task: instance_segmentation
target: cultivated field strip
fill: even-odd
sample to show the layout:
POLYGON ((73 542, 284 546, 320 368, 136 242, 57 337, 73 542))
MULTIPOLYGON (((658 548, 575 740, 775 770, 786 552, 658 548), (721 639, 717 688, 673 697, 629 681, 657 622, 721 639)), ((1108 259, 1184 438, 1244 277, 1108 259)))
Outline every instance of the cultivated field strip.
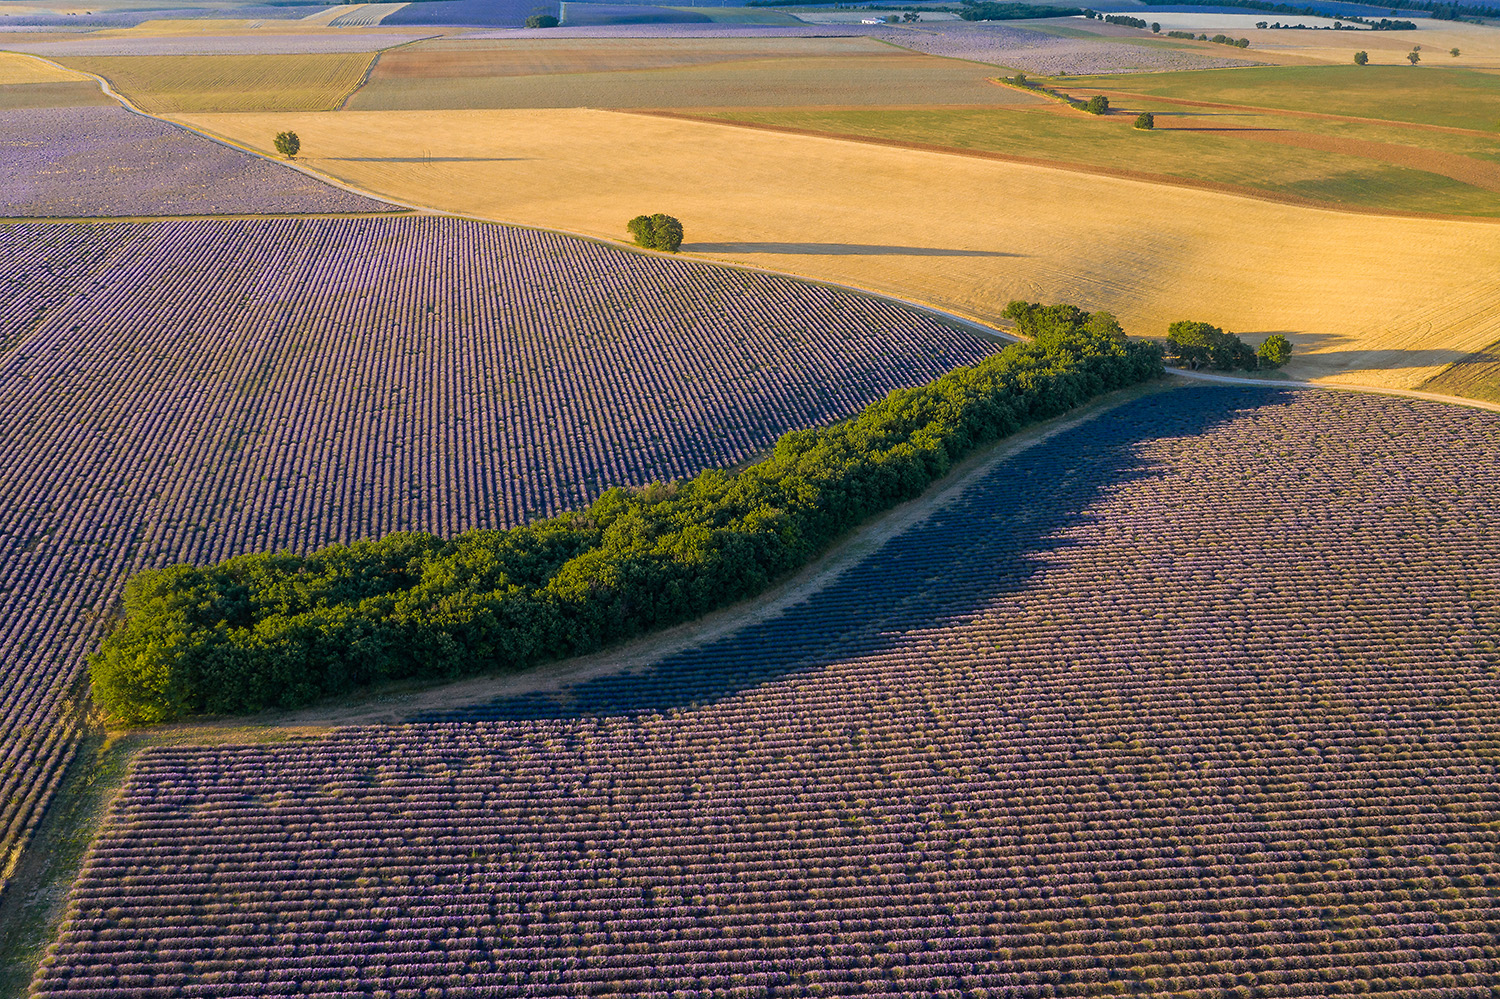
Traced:
POLYGON ((605 487, 669 478, 751 457, 785 431, 847 416, 893 388, 920 383, 991 352, 993 344, 891 304, 788 280, 624 252, 569 238, 447 218, 351 218, 0 226, 0 660, 4 665, 0 712, 0 852, 14 848, 69 752, 84 654, 127 575, 145 566, 216 561, 237 552, 315 547, 408 529, 453 534, 472 527, 503 527, 583 505, 605 487))
POLYGON ((334 187, 285 166, 209 140, 178 126, 130 112, 110 100, 106 106, 0 110, 0 168, 6 172, 6 182, 0 189, 0 217, 51 217, 55 218, 213 214, 350 213, 394 211, 393 205, 334 187))
POLYGON ((1379 397, 1215 385, 1151 396, 1110 411, 1000 464, 961 498, 786 614, 628 677, 594 679, 556 699, 536 694, 401 726, 344 729, 326 738, 272 746, 158 748, 141 756, 78 881, 57 951, 38 978, 39 995, 138 997, 246 995, 647 996, 1012 996, 1489 997, 1500 982, 1500 649, 1500 418, 1471 410, 1379 397))

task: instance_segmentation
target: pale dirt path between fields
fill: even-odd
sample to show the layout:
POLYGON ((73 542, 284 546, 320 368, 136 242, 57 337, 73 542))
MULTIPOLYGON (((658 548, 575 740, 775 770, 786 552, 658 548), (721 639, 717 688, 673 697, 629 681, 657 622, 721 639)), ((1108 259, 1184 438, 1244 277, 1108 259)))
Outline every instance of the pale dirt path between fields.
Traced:
POLYGON ((153 738, 171 742, 254 740, 256 730, 269 739, 273 730, 289 735, 316 735, 338 726, 400 723, 416 715, 478 705, 501 698, 536 693, 554 693, 599 676, 643 671, 675 653, 722 638, 771 619, 825 589, 892 540, 953 503, 984 480, 998 465, 1030 448, 1132 400, 1179 387, 1175 380, 1166 379, 1108 394, 1072 412, 1025 429, 987 447, 961 463, 919 497, 868 520, 809 565, 767 591, 700 618, 599 653, 530 668, 521 672, 463 680, 424 689, 403 685, 295 712, 209 722, 162 726, 152 730, 153 738))
POLYGON ((1115 312, 1131 333, 1160 336, 1172 320, 1199 319, 1239 332, 1252 342, 1276 331, 1290 336, 1297 350, 1289 375, 1314 381, 1408 388, 1500 338, 1500 284, 1474 279, 1500 269, 1500 225, 1493 221, 1393 217, 1289 205, 1209 191, 938 152, 589 109, 178 115, 175 120, 266 154, 274 132, 291 127, 303 138, 303 167, 410 205, 620 242, 628 217, 663 210, 685 221, 690 255, 846 285, 994 323, 1009 299, 1064 301, 1115 312))

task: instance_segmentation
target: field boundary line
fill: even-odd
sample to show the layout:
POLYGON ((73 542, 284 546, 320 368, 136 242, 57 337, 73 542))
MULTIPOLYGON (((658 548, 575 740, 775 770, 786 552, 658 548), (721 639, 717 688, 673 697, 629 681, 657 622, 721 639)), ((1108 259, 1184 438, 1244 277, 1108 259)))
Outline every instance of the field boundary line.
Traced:
POLYGON ((346 109, 349 102, 368 82, 382 56, 390 51, 436 38, 446 37, 438 33, 409 40, 400 44, 376 50, 373 56, 360 80, 346 93, 333 110, 342 111, 346 109))
MULTIPOLYGON (((114 89, 107 79, 97 74, 83 70, 73 70, 94 79, 105 94, 118 102, 126 110, 139 116, 163 122, 232 149, 272 162, 281 164, 334 187, 408 210, 413 210, 414 206, 406 205, 387 197, 372 194, 328 177, 298 164, 293 160, 281 160, 270 157, 244 145, 164 116, 144 111, 128 98, 114 89)), ((59 69, 70 69, 44 57, 35 57, 59 69)), ((117 221, 112 216, 88 219, 97 222, 117 221)), ((286 213, 281 213, 273 217, 297 217, 286 213)), ((31 221, 48 221, 41 219, 34 219, 31 221)))
POLYGON ((1385 395, 1457 405, 1491 412, 1500 413, 1500 403, 1415 390, 1354 384, 1328 383, 1294 380, 1273 380, 1198 372, 1168 366, 1166 370, 1169 375, 1201 381, 1224 384, 1234 384, 1276 388, 1277 387, 1306 388, 1385 395))
POLYGON ((1116 91, 1094 85, 1086 85, 1083 89, 1108 94, 1114 94, 1134 100, 1150 100, 1180 106, 1228 110, 1248 111, 1351 123, 1379 125, 1449 133, 1493 139, 1495 134, 1480 130, 1388 119, 1383 119, 1250 105, 1197 101, 1180 98, 1172 98, 1126 91, 1116 91))
POLYGON ((1500 217, 1443 214, 1389 209, 1380 209, 1323 201, 1231 184, 1036 157, 847 133, 835 132, 758 122, 749 122, 665 109, 613 109, 612 113, 633 114, 829 139, 1002 162, 1007 162, 1096 176, 1102 176, 1161 186, 1200 190, 1253 200, 1352 215, 1500 224, 1500 217))
MULTIPOLYGON (((638 253, 682 259, 676 254, 642 248, 631 243, 567 229, 524 224, 402 201, 359 188, 292 161, 277 160, 257 150, 203 129, 141 111, 108 87, 107 81, 88 73, 96 79, 109 95, 140 116, 161 120, 215 142, 260 158, 283 164, 340 189, 421 214, 509 226, 532 231, 557 233, 638 253)), ((1026 339, 1003 327, 920 299, 908 299, 866 287, 810 277, 756 265, 723 261, 695 255, 689 258, 713 266, 785 278, 873 297, 958 323, 966 329, 1000 341, 1014 341, 1026 339)), ((1305 381, 1276 381, 1220 376, 1169 368, 1167 373, 1210 381, 1223 380, 1233 383, 1354 391, 1394 395, 1500 412, 1500 404, 1435 393, 1352 384, 1329 384, 1305 381)), ((634 110, 621 112, 789 132, 832 138, 843 138, 820 132, 698 118, 674 112, 634 110)), ((1500 224, 1500 218, 1493 219, 1412 214, 1417 217, 1500 224)), ((981 154, 981 157, 1050 166, 1049 161, 1035 161, 1003 154, 981 154)), ((867 141, 906 148, 921 147, 888 140, 868 140, 851 136, 852 141, 867 141)), ((105 217, 82 220, 96 224, 121 220, 105 217)), ((1334 211, 1347 210, 1319 205, 1305 206, 1334 211)), ((1353 209, 1354 214, 1392 214, 1353 209)), ((63 220, 24 219, 16 221, 55 222, 63 220)), ((936 151, 964 153, 939 147, 936 151)), ((1104 172, 1084 169, 1078 172, 1104 172)))
POLYGON ((1147 395, 1174 390, 1178 387, 1165 378, 1117 390, 1071 411, 1027 427, 987 445, 957 464, 920 495, 861 523, 808 564, 761 593, 682 624, 633 639, 609 649, 510 673, 489 674, 435 685, 397 684, 353 702, 349 698, 297 711, 150 727, 151 738, 191 743, 222 729, 290 729, 289 738, 329 726, 402 723, 414 714, 458 708, 518 694, 556 691, 593 678, 648 669, 666 656, 722 638, 769 619, 825 589, 892 540, 960 499, 999 464, 1057 435, 1081 425, 1114 408, 1147 395))

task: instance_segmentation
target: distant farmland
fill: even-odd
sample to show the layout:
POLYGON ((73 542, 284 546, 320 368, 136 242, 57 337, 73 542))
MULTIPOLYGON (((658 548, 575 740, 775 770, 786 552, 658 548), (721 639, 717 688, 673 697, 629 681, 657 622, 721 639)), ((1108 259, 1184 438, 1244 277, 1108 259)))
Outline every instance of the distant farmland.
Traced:
POLYGON ((359 84, 373 57, 369 52, 326 54, 110 56, 72 56, 58 60, 67 66, 102 76, 118 91, 147 112, 162 113, 216 110, 267 111, 325 110, 335 108, 359 84))
POLYGON ((607 487, 668 478, 745 460, 786 430, 843 418, 894 388, 919 383, 992 352, 992 342, 884 302, 783 279, 628 253, 566 237, 441 218, 366 218, 125 224, 11 224, 0 231, 0 496, 0 655, 6 664, 0 799, 0 863, 23 841, 76 742, 83 657, 126 576, 144 566, 219 559, 240 551, 297 550, 406 530, 452 533, 472 527, 502 527, 581 505, 607 487))
POLYGON ((867 38, 791 39, 660 39, 607 42, 603 40, 453 41, 422 43, 384 56, 348 105, 357 110, 475 108, 800 106, 808 103, 841 105, 924 104, 986 106, 998 103, 1036 103, 1029 95, 999 88, 985 81, 992 72, 983 66, 905 51, 867 38))
POLYGON ((184 121, 264 150, 277 127, 294 127, 303 138, 307 165, 347 182, 415 204, 620 239, 623 221, 645 204, 671 205, 688 226, 687 252, 860 286, 993 319, 1011 298, 1047 299, 1114 311, 1131 334, 1161 336, 1176 319, 1203 319, 1245 334, 1252 342, 1279 331, 1296 342, 1293 376, 1406 388, 1500 338, 1500 287, 1473 276, 1500 267, 1500 227, 1487 220, 1449 220, 1354 214, 1042 166, 632 114, 571 110, 354 112, 294 115, 193 115, 184 121))
POLYGON ((1132 401, 999 464, 963 495, 785 613, 635 672, 392 726, 353 728, 278 745, 165 746, 142 753, 76 888, 68 921, 37 985, 41 996, 344 995, 427 988, 458 996, 733 995, 1325 997, 1489 997, 1500 974, 1500 806, 1496 727, 1500 714, 1500 417, 1470 410, 1375 397, 1243 388, 1189 388, 1132 401))

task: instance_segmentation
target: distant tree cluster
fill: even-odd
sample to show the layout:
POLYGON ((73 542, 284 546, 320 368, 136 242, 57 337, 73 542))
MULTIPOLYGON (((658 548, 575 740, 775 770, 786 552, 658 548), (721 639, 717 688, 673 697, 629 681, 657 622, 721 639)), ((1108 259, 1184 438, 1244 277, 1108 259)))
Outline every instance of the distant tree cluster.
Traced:
POLYGON ((1264 341, 1258 351, 1246 344, 1236 335, 1205 322, 1179 321, 1169 327, 1166 345, 1167 356, 1177 365, 1195 370, 1206 366, 1219 370, 1254 370, 1279 368, 1290 359, 1292 349, 1290 341, 1280 334, 1273 334, 1264 341))
POLYGON ((1148 27, 1148 23, 1143 19, 1123 14, 1107 14, 1102 16, 1102 20, 1106 23, 1117 25, 1144 29, 1148 27))
POLYGON ((1081 104, 1081 109, 1091 114, 1098 115, 1108 114, 1110 109, 1107 97, 1100 95, 1094 95, 1081 104))
MULTIPOLYGON (((1025 3, 993 2, 977 2, 966 0, 957 12, 960 18, 967 21, 994 21, 1073 16, 1087 13, 1081 8, 1067 8, 1025 3)), ((805 2, 805 0, 793 0, 793 2, 805 2)))
POLYGON ((681 246, 684 234, 682 224, 678 219, 661 213, 650 215, 640 215, 627 222, 627 228, 638 245, 648 248, 676 252, 681 246))
POLYGON ((1135 120, 1134 127, 1143 130, 1154 130, 1154 114, 1150 112, 1142 112, 1135 120))
POLYGON ((552 15, 540 14, 534 14, 527 17, 525 22, 525 26, 532 29, 557 27, 560 23, 558 18, 552 15))

